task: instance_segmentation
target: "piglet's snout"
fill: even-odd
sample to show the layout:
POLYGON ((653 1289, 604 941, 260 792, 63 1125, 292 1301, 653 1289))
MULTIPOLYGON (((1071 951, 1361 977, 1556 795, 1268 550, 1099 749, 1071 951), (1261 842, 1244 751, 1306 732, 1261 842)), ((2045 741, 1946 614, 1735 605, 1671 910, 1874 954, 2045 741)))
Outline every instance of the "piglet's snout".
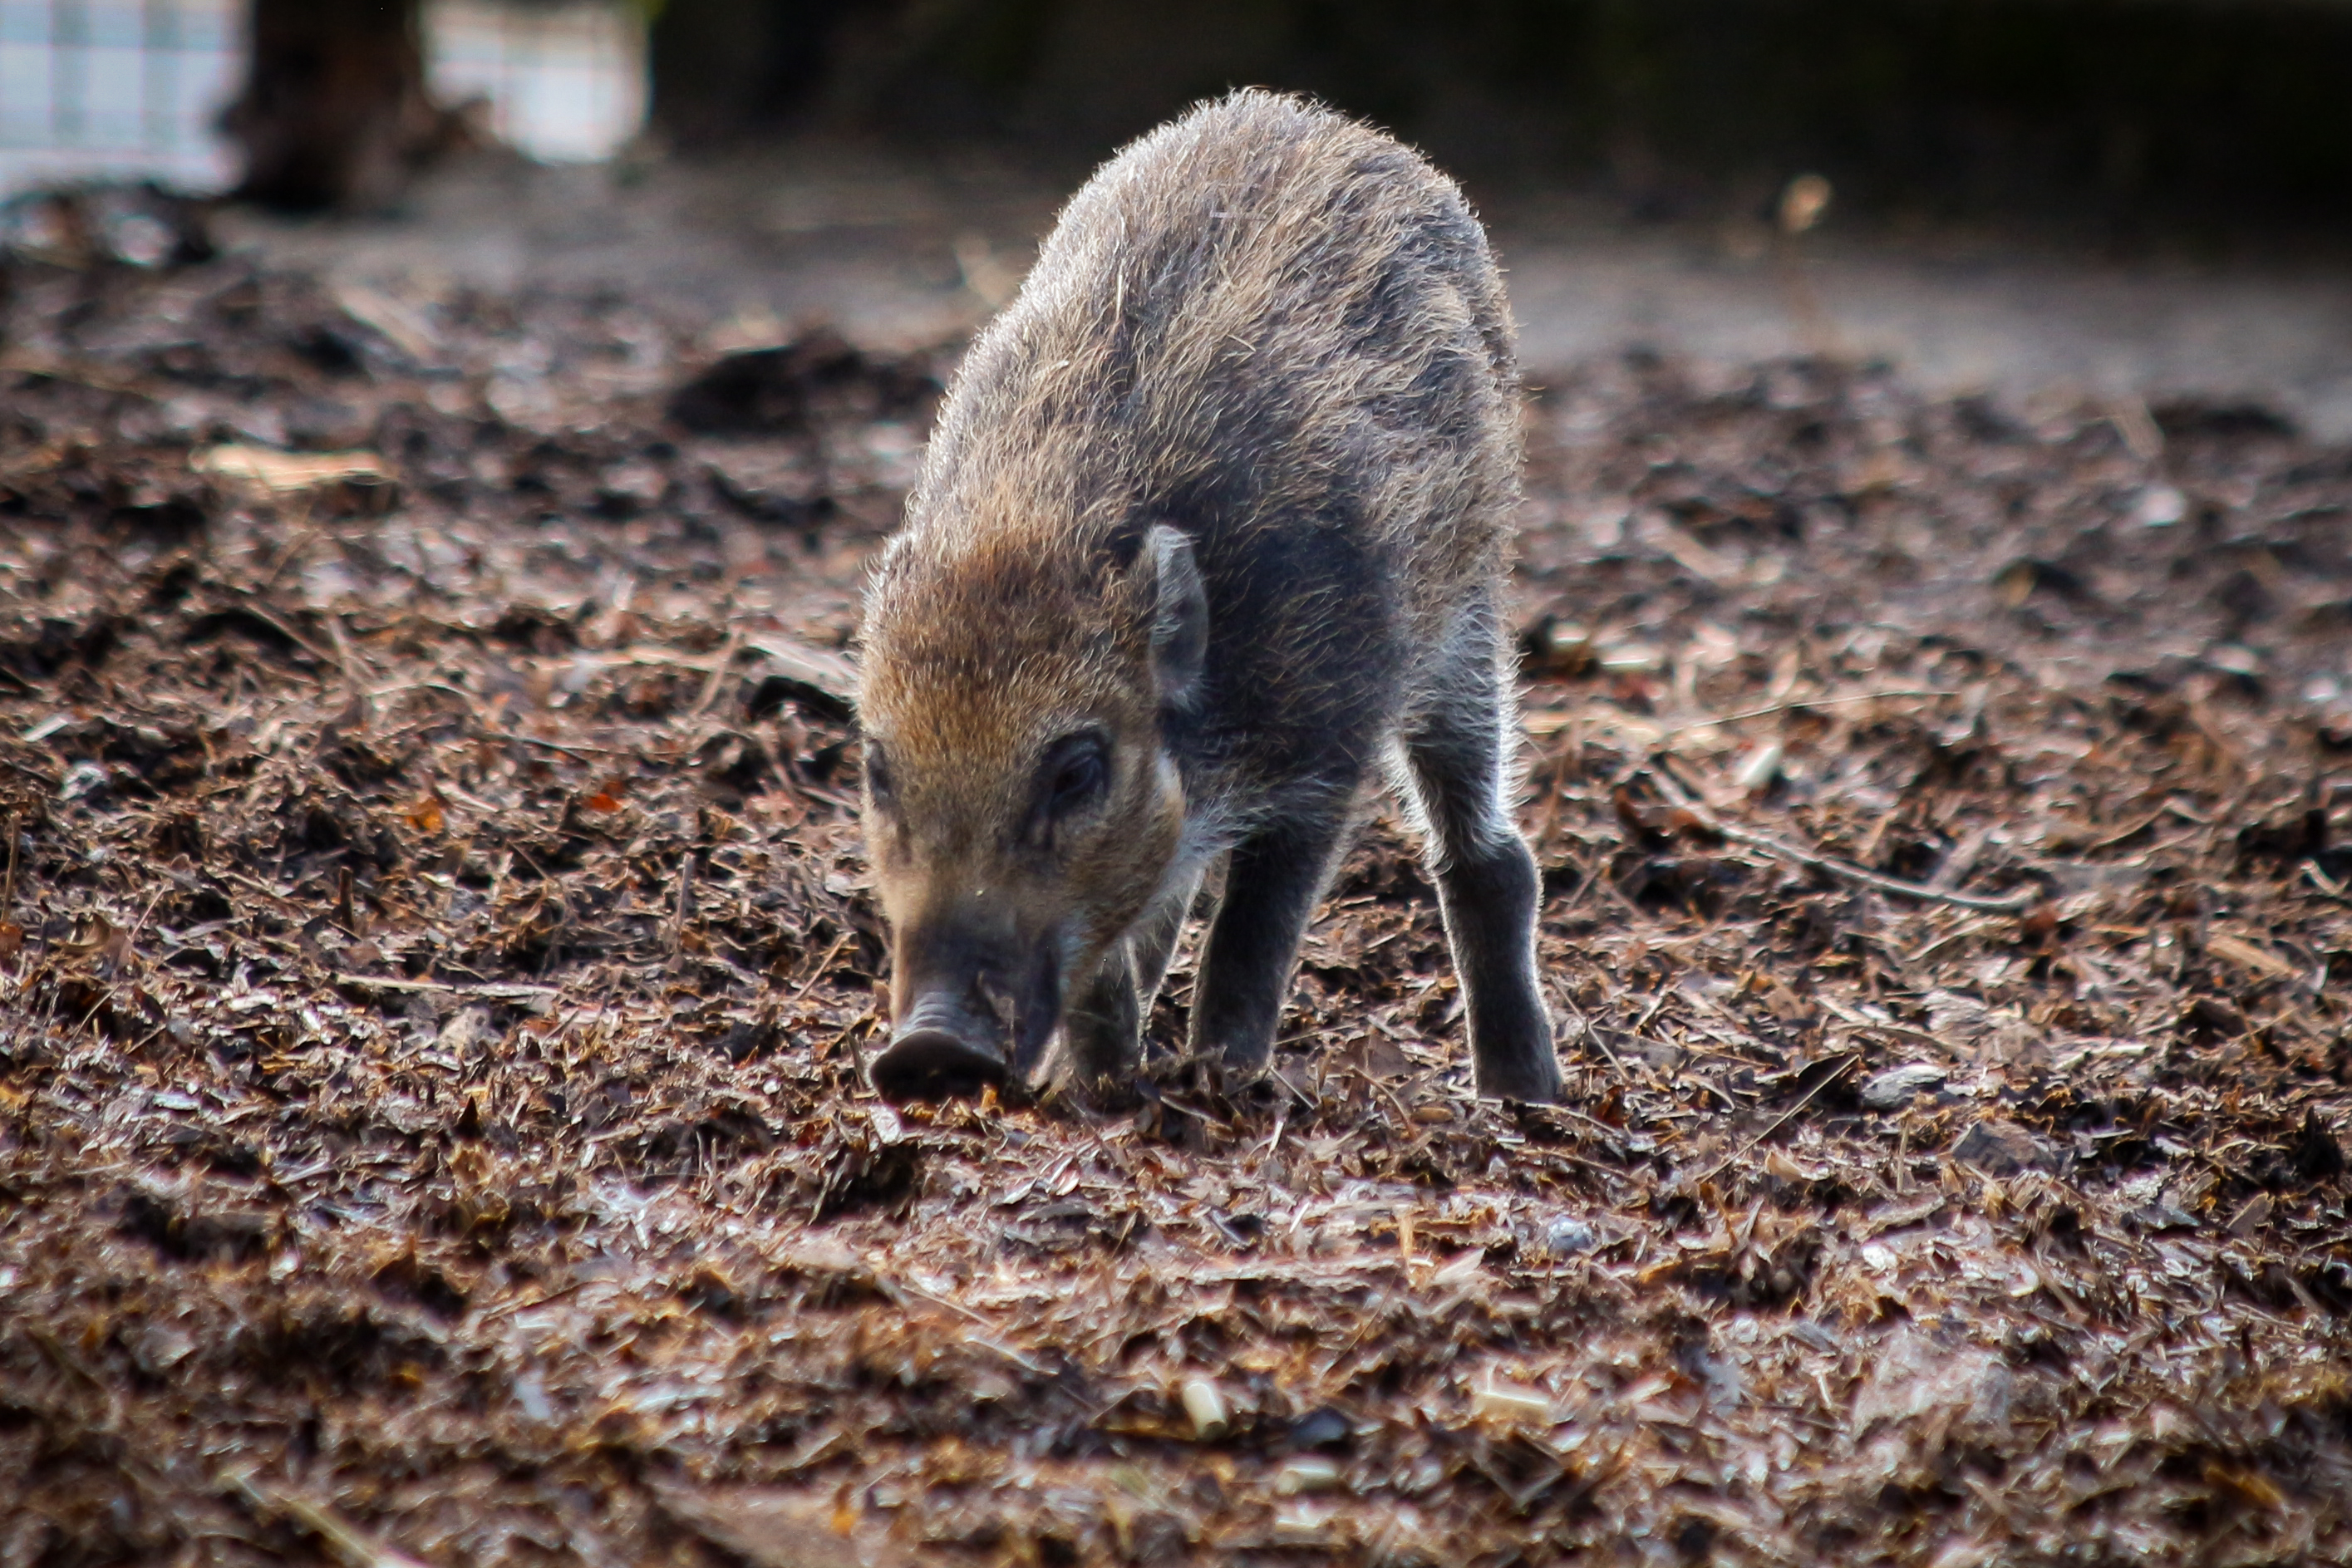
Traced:
POLYGON ((933 991, 919 996, 894 1030, 889 1046, 870 1064, 869 1076, 876 1092, 889 1101, 937 1100, 976 1094, 986 1085, 1004 1082, 1011 1071, 1002 1025, 992 1013, 981 1013, 950 992, 933 991))

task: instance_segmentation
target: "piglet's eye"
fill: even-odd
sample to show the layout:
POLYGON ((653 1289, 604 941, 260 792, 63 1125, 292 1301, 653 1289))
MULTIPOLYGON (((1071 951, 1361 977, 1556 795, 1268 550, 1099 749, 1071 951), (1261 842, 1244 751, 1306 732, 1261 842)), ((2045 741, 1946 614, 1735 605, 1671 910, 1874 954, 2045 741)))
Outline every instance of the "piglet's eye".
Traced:
POLYGON ((894 792, 892 777, 881 747, 869 738, 865 744, 863 763, 866 781, 870 793, 877 800, 888 800, 894 792))
POLYGON ((1108 781, 1108 747, 1099 734, 1086 732, 1065 737, 1052 748, 1041 771, 1044 787, 1042 802, 1049 817, 1058 819, 1085 809, 1101 797, 1108 781))

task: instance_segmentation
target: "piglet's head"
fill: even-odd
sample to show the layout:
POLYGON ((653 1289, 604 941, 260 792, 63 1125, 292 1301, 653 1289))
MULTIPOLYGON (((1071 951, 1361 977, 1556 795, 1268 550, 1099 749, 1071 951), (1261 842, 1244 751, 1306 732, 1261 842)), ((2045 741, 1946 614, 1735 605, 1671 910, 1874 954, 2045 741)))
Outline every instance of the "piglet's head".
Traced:
POLYGON ((870 1064, 874 1087, 889 1099, 938 1098, 1032 1074, 1061 1024, 1066 1005, 1167 880, 1185 822, 1185 794, 1165 736, 1196 695, 1206 643, 1206 595, 1186 536, 1165 525, 1130 528, 1092 549, 930 529, 894 544, 877 573, 866 603, 860 702, 865 758, 863 821, 873 875, 891 933, 893 1030, 888 1046, 870 1064))

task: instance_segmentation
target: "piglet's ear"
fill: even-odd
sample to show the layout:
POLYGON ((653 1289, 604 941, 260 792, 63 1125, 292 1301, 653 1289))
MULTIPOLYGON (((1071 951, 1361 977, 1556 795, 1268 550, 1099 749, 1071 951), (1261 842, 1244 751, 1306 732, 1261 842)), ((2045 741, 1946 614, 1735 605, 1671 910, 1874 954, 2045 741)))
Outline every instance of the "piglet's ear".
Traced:
POLYGON ((1151 640, 1153 665, 1162 701, 1181 705, 1190 701, 1197 688, 1204 661, 1208 632, 1208 608, 1204 586, 1189 538, 1176 528, 1162 524, 1150 528, 1140 554, 1150 563, 1155 588, 1151 640))

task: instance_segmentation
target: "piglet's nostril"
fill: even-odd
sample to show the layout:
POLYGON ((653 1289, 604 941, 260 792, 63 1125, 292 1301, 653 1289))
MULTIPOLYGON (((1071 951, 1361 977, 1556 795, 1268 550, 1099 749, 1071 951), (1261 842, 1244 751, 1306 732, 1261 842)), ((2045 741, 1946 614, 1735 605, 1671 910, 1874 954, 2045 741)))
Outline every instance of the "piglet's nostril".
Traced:
POLYGON ((1003 1083, 1010 1074, 1003 1058, 941 1028, 915 1027, 898 1034, 869 1067, 869 1078, 877 1092, 891 1103, 940 1100, 977 1095, 987 1085, 1003 1083))

